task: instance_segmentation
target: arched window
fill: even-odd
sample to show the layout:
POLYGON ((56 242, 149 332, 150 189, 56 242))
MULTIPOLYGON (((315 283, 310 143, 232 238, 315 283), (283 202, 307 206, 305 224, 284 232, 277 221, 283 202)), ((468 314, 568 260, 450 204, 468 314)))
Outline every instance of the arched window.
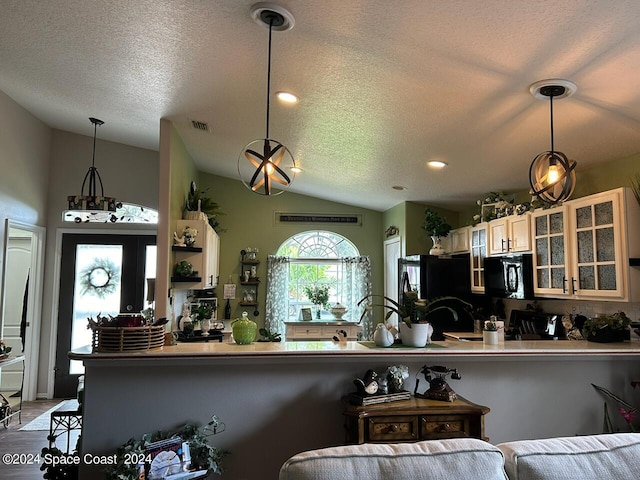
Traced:
POLYGON ((334 319, 329 310, 329 306, 339 302, 348 309, 342 320, 357 322, 361 316, 356 304, 370 288, 370 265, 368 257, 361 257, 357 247, 345 237, 329 231, 314 230, 300 233, 289 238, 280 246, 275 257, 270 257, 267 294, 267 314, 266 323, 270 329, 281 332, 284 330, 284 321, 295 321, 303 319, 303 311, 307 316, 310 310, 314 319, 330 320, 334 319), (314 291, 327 291, 326 301, 323 305, 315 306, 311 297, 314 291))

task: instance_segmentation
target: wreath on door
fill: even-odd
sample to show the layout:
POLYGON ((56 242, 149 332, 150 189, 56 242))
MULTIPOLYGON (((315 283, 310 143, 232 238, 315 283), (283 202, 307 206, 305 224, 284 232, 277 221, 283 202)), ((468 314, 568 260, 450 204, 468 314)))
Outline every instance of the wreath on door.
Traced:
POLYGON ((120 273, 113 261, 106 258, 95 258, 91 264, 83 269, 80 275, 81 295, 92 295, 102 299, 109 295, 114 293, 120 280, 120 273))

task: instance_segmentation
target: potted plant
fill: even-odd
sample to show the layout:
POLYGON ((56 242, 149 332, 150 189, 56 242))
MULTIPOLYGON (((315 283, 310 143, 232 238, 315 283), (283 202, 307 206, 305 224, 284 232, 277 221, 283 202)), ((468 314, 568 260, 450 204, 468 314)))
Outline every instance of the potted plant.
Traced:
POLYGON ((623 341, 628 338, 628 328, 631 323, 630 319, 624 312, 620 311, 610 315, 602 315, 592 318, 586 320, 582 328, 582 333, 583 337, 590 341, 602 343, 615 342, 623 341))
POLYGON ((473 307, 469 303, 456 297, 450 296, 440 297, 430 300, 415 300, 416 296, 406 294, 416 292, 406 292, 403 301, 403 305, 383 295, 370 294, 362 298, 356 305, 360 306, 376 297, 382 298, 387 303, 367 303, 360 319, 359 324, 366 314, 376 306, 388 309, 384 318, 385 324, 395 312, 401 320, 399 326, 402 343, 407 345, 424 347, 428 342, 433 329, 429 321, 431 316, 436 312, 445 310, 450 312, 455 321, 459 319, 455 309, 446 304, 450 302, 459 302, 467 307, 473 307))
POLYGON ((432 255, 440 255, 444 253, 444 251, 441 246, 442 238, 447 236, 452 229, 451 225, 447 223, 446 218, 431 209, 427 208, 425 211, 425 221, 423 225, 424 229, 431 238, 433 243, 433 247, 428 253, 432 255))
POLYGON ((209 197, 205 195, 205 191, 198 191, 195 182, 192 180, 185 204, 185 209, 183 217, 188 220, 193 219, 207 219, 212 228, 218 233, 222 232, 217 217, 224 214, 221 210, 219 205, 209 197))
POLYGON ((329 298, 329 285, 315 285, 313 286, 305 286, 304 290, 307 297, 317 308, 316 314, 316 318, 320 320, 321 314, 321 306, 328 310, 330 307, 328 302, 329 298))
POLYGON ((200 323, 203 336, 208 336, 211 325, 210 326, 210 321, 216 308, 214 304, 210 303, 200 303, 195 310, 194 321, 195 325, 196 324, 200 323))
POLYGON ((496 322, 494 318, 492 318, 485 322, 483 333, 483 339, 484 343, 491 345, 497 345, 499 341, 498 332, 498 327, 496 322))

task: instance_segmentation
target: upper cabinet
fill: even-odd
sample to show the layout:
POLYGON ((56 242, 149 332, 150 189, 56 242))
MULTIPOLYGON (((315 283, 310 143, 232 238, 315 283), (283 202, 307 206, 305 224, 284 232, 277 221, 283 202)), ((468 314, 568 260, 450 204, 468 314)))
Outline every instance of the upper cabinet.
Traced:
POLYGON ((475 293, 485 293, 484 276, 484 259, 486 258, 488 250, 488 223, 483 222, 469 228, 471 275, 471 291, 475 293))
POLYGON ((172 280, 175 288, 182 289, 201 289, 212 288, 216 286, 218 282, 219 268, 219 237, 215 231, 210 225, 207 220, 178 220, 176 226, 177 232, 182 232, 185 228, 190 227, 196 229, 198 233, 195 237, 195 244, 191 247, 173 247, 174 265, 181 261, 187 261, 192 265, 193 271, 198 273, 193 278, 183 277, 179 278, 173 277, 172 280))
POLYGON ((443 242, 443 246, 447 253, 468 253, 470 250, 469 243, 470 239, 469 234, 471 227, 462 227, 450 231, 448 235, 443 242))
POLYGON ((489 248, 488 252, 489 256, 512 253, 531 251, 531 242, 530 213, 520 215, 513 215, 493 220, 488 223, 489 233, 489 248))
POLYGON ((535 276, 534 283, 534 293, 539 296, 605 300, 634 301, 639 297, 640 273, 639 268, 630 266, 628 258, 640 255, 640 208, 628 189, 620 188, 567 202, 564 206, 533 213, 534 261, 535 276))

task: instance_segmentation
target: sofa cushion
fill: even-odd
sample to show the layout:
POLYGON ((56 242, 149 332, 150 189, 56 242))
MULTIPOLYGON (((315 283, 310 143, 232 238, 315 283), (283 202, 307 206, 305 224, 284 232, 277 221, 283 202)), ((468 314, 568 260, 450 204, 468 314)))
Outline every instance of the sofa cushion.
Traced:
POLYGON ((280 471, 280 480, 409 480, 506 480, 503 455, 497 448, 486 442, 475 439, 447 439, 398 444, 369 444, 333 447, 299 453, 285 462, 280 471))
POLYGON ((628 480, 640 480, 640 434, 633 433, 625 434, 609 434, 508 442, 496 445, 505 455, 505 468, 510 480, 601 480, 605 479, 628 480))

